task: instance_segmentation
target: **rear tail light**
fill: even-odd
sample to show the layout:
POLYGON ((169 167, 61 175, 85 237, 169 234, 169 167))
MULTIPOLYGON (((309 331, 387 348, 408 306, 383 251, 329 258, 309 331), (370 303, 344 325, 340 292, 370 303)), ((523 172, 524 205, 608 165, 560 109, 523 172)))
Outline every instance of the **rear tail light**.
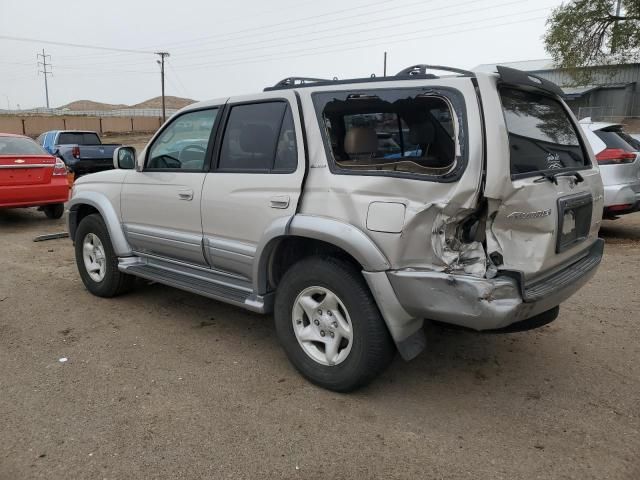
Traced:
POLYGON ((596 155, 596 159, 600 165, 623 164, 632 163, 636 157, 635 153, 628 152, 622 149, 606 149, 596 155))
POLYGON ((80 157, 80 150, 79 146, 76 146, 72 147, 72 156, 77 159, 81 158, 80 157))
POLYGON ((606 208, 610 211, 623 211, 631 209, 633 206, 633 204, 621 204, 617 205, 612 205, 606 208))
POLYGON ((53 174, 55 176, 62 176, 62 175, 66 176, 68 172, 65 164, 60 158, 56 158, 56 162, 54 167, 53 174))

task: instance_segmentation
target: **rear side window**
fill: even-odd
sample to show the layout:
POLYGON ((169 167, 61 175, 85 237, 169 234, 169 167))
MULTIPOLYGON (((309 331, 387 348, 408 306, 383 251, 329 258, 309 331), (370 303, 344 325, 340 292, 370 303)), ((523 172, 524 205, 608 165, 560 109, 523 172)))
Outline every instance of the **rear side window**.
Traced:
POLYGON ((236 105, 231 108, 228 118, 220 152, 218 170, 225 171, 266 173, 286 173, 294 171, 297 165, 297 152, 292 114, 286 102, 279 101, 252 104, 236 105))
POLYGON ((330 146, 334 162, 338 169, 351 172, 429 176, 443 176, 451 172, 456 166, 456 149, 454 116, 449 104, 443 97, 431 95, 377 91, 370 94, 323 94, 316 99, 316 106, 321 117, 327 142, 330 146), (323 104, 324 97, 328 100, 323 104))
POLYGON ((627 134, 618 130, 597 130, 593 132, 606 144, 608 149, 621 149, 630 152, 634 152, 640 150, 640 142, 634 139, 634 138, 627 134))
POLYGON ((509 88, 501 88, 500 93, 504 115, 509 137, 511 173, 516 175, 533 173, 550 170, 582 168, 590 164, 588 158, 584 153, 574 126, 568 114, 560 102, 546 95, 509 88))
POLYGON ((71 144, 84 145, 97 145, 101 144, 100 139, 96 133, 88 132, 66 132, 60 134, 58 138, 58 144, 61 145, 71 144))
POLYGON ((10 137, 0 136, 0 155, 49 155, 36 142, 28 138, 16 137, 10 137))

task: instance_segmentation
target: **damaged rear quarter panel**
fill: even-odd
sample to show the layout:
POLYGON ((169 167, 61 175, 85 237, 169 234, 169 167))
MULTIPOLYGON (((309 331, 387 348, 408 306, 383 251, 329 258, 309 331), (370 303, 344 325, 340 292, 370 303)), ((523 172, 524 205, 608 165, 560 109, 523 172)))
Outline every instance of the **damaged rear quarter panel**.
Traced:
MULTIPOLYGON (((313 89, 305 89, 299 93, 303 100, 303 112, 309 131, 309 159, 310 167, 300 210, 305 215, 329 216, 351 224, 363 230, 377 245, 388 259, 392 269, 421 268, 441 271, 451 267, 457 261, 440 242, 444 241, 446 235, 437 233, 448 231, 445 227, 464 218, 476 209, 480 190, 482 166, 482 133, 478 103, 474 87, 470 79, 446 78, 423 81, 419 86, 437 93, 439 87, 457 92, 458 102, 453 102, 458 122, 456 136, 457 149, 465 157, 457 159, 465 165, 457 181, 447 183, 415 178, 400 178, 387 175, 368 175, 338 174, 331 171, 327 156, 331 154, 330 149, 326 148, 312 99, 313 89), (369 204, 382 201, 403 203, 406 208, 404 225, 401 233, 386 233, 367 230, 366 222, 369 204)), ((351 90, 371 92, 371 87, 355 85, 351 90)), ((407 81, 406 88, 416 89, 416 81, 407 81)), ((334 90, 344 90, 344 86, 336 86, 334 90)), ((394 89, 405 87, 394 85, 394 89)))

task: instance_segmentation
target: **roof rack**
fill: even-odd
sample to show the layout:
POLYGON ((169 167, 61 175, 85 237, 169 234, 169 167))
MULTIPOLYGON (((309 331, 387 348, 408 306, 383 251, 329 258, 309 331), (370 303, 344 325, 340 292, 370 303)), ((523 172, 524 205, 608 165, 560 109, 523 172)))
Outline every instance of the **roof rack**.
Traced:
POLYGON ((314 86, 333 85, 374 82, 395 81, 399 80, 399 77, 406 77, 403 79, 436 79, 440 77, 430 73, 426 73, 427 70, 436 70, 453 72, 463 76, 475 76, 474 72, 450 67, 433 65, 418 64, 405 69, 393 76, 376 77, 374 73, 369 77, 364 78, 342 79, 340 80, 334 76, 333 80, 307 77, 288 77, 280 81, 273 86, 264 88, 264 92, 269 91, 314 86))
POLYGON ((417 64, 406 68, 397 73, 395 77, 409 76, 426 75, 426 70, 436 70, 457 73, 464 76, 476 76, 473 72, 461 69, 450 67, 438 65, 417 64))
MULTIPOLYGON (((324 83, 326 82, 330 82, 333 80, 319 78, 307 77, 288 77, 281 80, 272 87, 270 87, 274 89, 279 88, 291 88, 306 85, 310 83, 316 83, 320 82, 324 83)), ((337 81, 337 78, 332 79, 337 81)))

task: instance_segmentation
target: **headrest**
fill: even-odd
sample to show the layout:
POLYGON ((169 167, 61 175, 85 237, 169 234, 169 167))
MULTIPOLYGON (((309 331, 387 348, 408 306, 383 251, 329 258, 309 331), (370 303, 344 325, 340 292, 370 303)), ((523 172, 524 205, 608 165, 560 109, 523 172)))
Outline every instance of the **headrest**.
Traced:
POLYGON ((275 141, 272 128, 265 124, 246 124, 240 133, 239 140, 240 147, 244 153, 263 153, 272 152, 275 146, 275 141))
POLYGON ((414 124, 409 127, 409 142, 412 144, 416 144, 420 145, 425 144, 430 144, 434 142, 435 138, 435 128, 431 122, 424 122, 420 123, 414 124))
POLYGON ((378 140, 376 132, 372 127, 353 127, 347 131, 344 141, 344 149, 347 154, 375 154, 378 149, 378 140))

